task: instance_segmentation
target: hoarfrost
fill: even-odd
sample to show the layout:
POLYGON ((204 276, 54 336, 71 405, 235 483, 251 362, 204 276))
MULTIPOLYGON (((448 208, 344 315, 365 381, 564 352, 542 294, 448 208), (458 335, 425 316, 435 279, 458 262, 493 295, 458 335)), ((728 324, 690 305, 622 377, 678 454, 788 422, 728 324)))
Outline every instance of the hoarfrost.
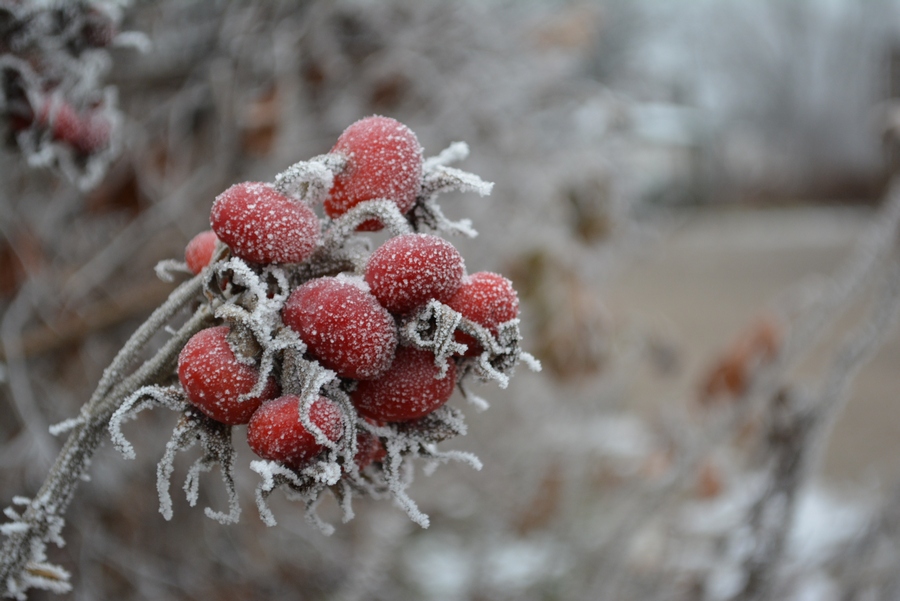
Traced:
POLYGON ((155 273, 160 280, 166 282, 172 282, 175 278, 174 274, 190 274, 191 272, 186 262, 172 259, 158 261, 154 268, 155 273))
POLYGON ((276 175, 274 186, 278 191, 287 196, 314 205, 322 203, 333 185, 335 174, 343 170, 347 161, 346 157, 340 154, 327 154, 315 157, 308 161, 300 161, 289 167, 284 171, 276 175))

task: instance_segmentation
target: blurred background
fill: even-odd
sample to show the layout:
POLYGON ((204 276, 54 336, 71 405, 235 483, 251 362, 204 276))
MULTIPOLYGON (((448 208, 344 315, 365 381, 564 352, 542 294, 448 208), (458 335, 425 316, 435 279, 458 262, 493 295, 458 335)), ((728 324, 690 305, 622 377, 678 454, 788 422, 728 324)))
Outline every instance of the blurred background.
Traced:
MULTIPOLYGON (((509 389, 479 388, 492 407, 483 414, 454 397, 466 413, 470 433, 443 446, 478 453, 486 467, 443 466, 431 477, 419 474, 410 494, 432 518, 423 531, 388 501, 357 501, 357 517, 329 538, 305 522, 301 508, 275 494, 276 529, 264 526, 255 513, 249 451, 238 432, 238 483, 244 512, 240 524, 223 527, 175 496, 175 518, 167 523, 158 512, 154 470, 177 416, 157 411, 127 427, 139 458, 126 462, 108 445, 101 449, 68 514, 65 546, 50 557, 74 573, 72 599, 412 599, 433 600, 754 599, 893 599, 900 595, 900 403, 900 338, 890 329, 898 311, 898 209, 890 185, 900 161, 900 3, 895 0, 500 1, 352 0, 74 2, 64 10, 49 2, 0 0, 0 112, 4 119, 0 174, 0 504, 37 490, 62 443, 47 427, 77 414, 115 352, 173 288, 152 274, 157 261, 182 257, 186 241, 207 226, 212 199, 235 181, 270 181, 290 164, 328 151, 345 126, 370 113, 391 116, 411 126, 430 157, 454 141, 467 141, 473 153, 460 167, 496 183, 491 198, 457 195, 441 198, 450 219, 472 218, 479 237, 454 240, 471 271, 493 270, 511 277, 521 297, 525 347, 544 363, 539 375, 520 368, 509 389), (52 128, 39 107, 72 107, 79 125, 69 132, 52 128)), ((216 473, 201 487, 201 502, 219 508, 226 502, 216 473)), ((328 500, 322 514, 339 523, 336 504, 328 500)), ((193 457, 176 462, 177 483, 193 457)))

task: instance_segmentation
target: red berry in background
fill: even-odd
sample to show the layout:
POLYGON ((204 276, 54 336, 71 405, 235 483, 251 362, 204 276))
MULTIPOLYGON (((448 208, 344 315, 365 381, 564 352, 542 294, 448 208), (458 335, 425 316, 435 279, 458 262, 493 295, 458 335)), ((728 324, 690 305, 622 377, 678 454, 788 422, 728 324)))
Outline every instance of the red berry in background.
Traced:
POLYGON ((196 235, 187 245, 185 251, 185 260, 190 271, 197 276, 204 268, 210 264, 218 239, 215 233, 211 230, 207 230, 196 235))
POLYGON ((216 198, 211 211, 211 225, 218 238, 229 246, 235 255, 252 262, 261 263, 296 263, 305 260, 315 249, 319 235, 319 221, 312 209, 283 195, 267 183, 245 182, 230 187, 216 198))
POLYGON ((65 143, 81 154, 87 155, 98 151, 108 146, 110 141, 111 123, 97 111, 89 111, 80 114, 67 102, 47 97, 38 113, 38 124, 50 128, 52 138, 57 141, 65 143))
MULTIPOLYGON (((414 132, 396 120, 380 116, 372 116, 360 120, 350 125, 340 136, 331 152, 345 155, 348 159, 344 170, 335 176, 334 184, 324 203, 325 213, 332 218, 340 216, 361 202, 383 198, 392 200, 404 214, 412 208, 421 186, 422 174, 422 149, 414 132)), ((363 223, 358 229, 365 231, 378 231, 382 225, 373 219, 363 223)))
POLYGON ((99 151, 109 146, 112 127, 111 123, 99 111, 92 111, 82 115, 81 130, 79 136, 72 143, 73 147, 78 151, 84 154, 91 154, 99 151))
POLYGON ((311 280, 294 290, 285 304, 282 317, 285 324, 296 332, 323 366, 336 372, 344 378, 367 379, 378 377, 390 367, 398 342, 395 320, 371 293, 363 289, 361 282, 357 283, 342 278, 325 277, 311 280))
POLYGON ((235 425, 247 423, 253 413, 264 400, 274 397, 277 393, 276 383, 272 379, 260 396, 242 401, 238 400, 241 395, 249 393, 257 383, 259 375, 256 368, 238 361, 227 341, 227 336, 230 330, 228 326, 219 326, 201 330, 188 341, 180 352, 178 360, 178 375, 189 401, 209 417, 224 424, 235 425))
POLYGON ((38 113, 38 124, 51 128, 52 139, 72 144, 81 137, 83 127, 81 118, 72 106, 64 101, 47 97, 38 113))
POLYGON ((460 286, 464 273, 464 260, 452 244, 437 236, 426 234, 406 234, 389 239, 371 255, 366 266, 365 279, 380 304, 393 313, 400 314, 407 313, 433 299, 445 302, 454 295, 460 286))
MULTIPOLYGON (((458 291, 446 304, 470 320, 487 328, 495 337, 498 333, 498 325, 518 317, 518 297, 510 281, 501 275, 490 272, 478 272, 465 277, 458 291)), ((482 350, 476 340, 467 334, 457 331, 456 336, 457 341, 468 346, 467 357, 479 354, 482 350)))
POLYGON ((446 375, 441 379, 437 379, 440 373, 434 362, 434 356, 431 352, 408 347, 400 347, 393 363, 388 371, 378 379, 359 382, 357 389, 352 393, 351 398, 359 413, 364 417, 388 422, 414 420, 423 417, 443 405, 451 397, 456 381, 456 371, 454 362, 450 362, 446 375))
MULTIPOLYGON (((295 469, 299 468, 323 451, 323 446, 317 442, 314 435, 305 428, 300 420, 299 407, 300 400, 298 396, 286 395, 266 402, 254 413, 248 425, 248 442, 251 449, 262 458, 277 461, 295 469)), ((341 411, 335 403, 324 397, 320 397, 311 404, 309 414, 310 422, 320 429, 328 439, 334 442, 340 439, 342 432, 342 424, 341 411)))

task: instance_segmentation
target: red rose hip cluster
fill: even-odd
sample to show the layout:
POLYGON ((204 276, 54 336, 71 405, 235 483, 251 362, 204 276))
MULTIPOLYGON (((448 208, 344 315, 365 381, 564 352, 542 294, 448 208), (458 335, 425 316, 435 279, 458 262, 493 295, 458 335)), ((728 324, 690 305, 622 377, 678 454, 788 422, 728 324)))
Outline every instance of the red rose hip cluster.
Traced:
POLYGON ((221 428, 246 424, 248 445, 263 461, 250 464, 264 477, 258 504, 277 486, 286 485, 313 507, 318 494, 329 488, 343 499, 352 493, 391 493, 419 524, 427 521, 403 491, 409 483, 401 464, 416 457, 444 458, 434 444, 465 431, 460 411, 445 406, 455 387, 471 376, 504 382, 515 363, 531 358, 519 348, 517 296, 508 279, 484 271, 468 275, 462 255, 445 238, 421 230, 470 233, 470 227, 447 221, 433 200, 441 191, 472 190, 487 194, 491 187, 476 176, 444 166, 466 155, 461 142, 426 162, 413 131, 390 118, 374 116, 350 125, 329 154, 292 166, 271 183, 248 182, 234 185, 215 198, 210 215, 211 230, 197 235, 186 247, 184 269, 200 277, 211 321, 185 344, 178 359, 178 387, 146 394, 158 399, 174 394, 194 410, 192 420, 211 457, 223 456, 221 428), (386 228, 390 236, 368 255, 358 233, 386 228), (315 214, 319 202, 326 217, 315 214))

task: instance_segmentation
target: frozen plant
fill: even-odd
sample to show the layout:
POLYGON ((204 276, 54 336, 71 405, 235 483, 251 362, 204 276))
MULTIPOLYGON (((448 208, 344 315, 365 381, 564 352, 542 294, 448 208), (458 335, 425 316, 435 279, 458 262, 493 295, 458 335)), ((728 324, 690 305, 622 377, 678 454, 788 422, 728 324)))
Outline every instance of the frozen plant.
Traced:
POLYGON ((99 182, 115 154, 121 117, 116 107, 116 93, 113 87, 102 87, 102 79, 108 70, 111 62, 107 48, 113 45, 146 45, 146 40, 137 34, 119 31, 123 10, 129 0, 82 0, 63 2, 0 0, 0 125, 9 141, 17 145, 33 166, 54 166, 82 188, 90 188, 99 182))
MULTIPOLYGON (((233 427, 246 424, 249 447, 260 457, 249 465, 261 478, 255 500, 262 520, 270 526, 277 522, 266 500, 277 488, 305 505, 307 518, 328 534, 334 529, 318 517, 315 509, 327 491, 339 501, 345 522, 353 517, 353 496, 393 499, 422 528, 430 522, 407 493, 417 458, 425 461, 426 473, 439 463, 457 459, 479 469, 482 463, 471 453, 440 449, 439 443, 467 432, 462 412, 445 404, 455 388, 471 378, 497 381, 503 388, 520 360, 536 371, 540 365, 520 347, 517 295, 507 279, 484 271, 467 276, 462 256, 441 236, 422 232, 475 234, 469 223, 450 223, 438 208, 436 196, 457 189, 487 195, 493 185, 446 164, 466 157, 467 147, 460 143, 426 161, 413 131, 391 119, 375 116, 354 123, 342 134, 331 153, 295 164, 269 183, 247 182, 232 186, 216 198, 211 211, 212 232, 189 244, 185 262, 167 260, 158 267, 159 276, 170 279, 176 272, 195 273, 141 326, 106 370, 96 392, 77 417, 55 427, 71 435, 44 485, 32 499, 17 499, 23 510, 7 509, 6 540, 0 555, 0 581, 6 596, 23 598, 29 588, 68 590, 68 573, 46 562, 46 542, 62 543, 63 515, 106 430, 126 459, 136 455, 121 426, 145 409, 163 406, 181 414, 157 470, 160 511, 168 520, 172 515, 170 483, 175 455, 199 442, 203 452, 189 470, 184 487, 190 505, 197 503, 199 475, 218 465, 230 497, 227 513, 207 508, 206 515, 223 523, 238 521, 240 510, 234 483, 237 455, 232 443, 233 427), (130 371, 148 340, 186 306, 198 308, 152 358, 130 371), (368 241, 357 232, 386 229, 391 237, 370 255, 368 241), (321 203, 327 216, 315 215, 321 203)), ((463 389, 466 397, 482 409, 485 403, 463 389)))

